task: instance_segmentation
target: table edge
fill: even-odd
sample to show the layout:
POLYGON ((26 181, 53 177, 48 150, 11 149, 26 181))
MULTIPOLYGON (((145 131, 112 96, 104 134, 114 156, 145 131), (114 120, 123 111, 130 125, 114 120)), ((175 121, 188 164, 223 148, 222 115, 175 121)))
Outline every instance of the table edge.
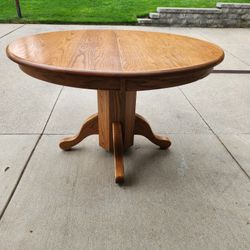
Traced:
MULTIPOLYGON (((56 66, 37 63, 23 59, 10 52, 9 45, 10 47, 11 43, 6 47, 6 53, 9 59, 20 65, 32 67, 38 69, 52 71, 56 73, 60 73, 80 75, 86 76, 109 77, 119 78, 124 77, 136 77, 164 75, 175 73, 186 72, 194 70, 195 71, 199 69, 209 68, 213 67, 217 65, 223 61, 225 56, 223 49, 217 45, 213 43, 203 40, 188 36, 176 34, 159 32, 145 31, 135 31, 137 32, 143 32, 156 33, 173 35, 190 38, 204 42, 218 48, 221 52, 221 56, 211 61, 205 63, 192 66, 185 67, 172 69, 161 70, 141 72, 109 72, 89 70, 85 70, 71 69, 67 67, 60 67, 56 66)), ((37 34, 43 34, 50 33, 59 32, 72 31, 70 30, 66 30, 64 31, 59 31, 39 33, 37 34)), ((124 30, 127 31, 133 31, 135 30, 124 30)), ((115 29, 111 31, 116 31, 115 29)), ((78 30, 73 30, 76 31, 78 30)))

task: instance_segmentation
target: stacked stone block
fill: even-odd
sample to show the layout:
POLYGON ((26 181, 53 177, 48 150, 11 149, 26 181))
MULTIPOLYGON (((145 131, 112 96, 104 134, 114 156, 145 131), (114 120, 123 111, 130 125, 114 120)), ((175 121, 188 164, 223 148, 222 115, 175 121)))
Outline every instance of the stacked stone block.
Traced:
POLYGON ((137 22, 141 25, 164 26, 194 27, 217 27, 215 28, 232 27, 239 28, 246 27, 250 27, 250 4, 228 3, 217 3, 216 8, 167 8, 161 7, 157 8, 157 13, 150 13, 148 18, 139 18, 137 22))

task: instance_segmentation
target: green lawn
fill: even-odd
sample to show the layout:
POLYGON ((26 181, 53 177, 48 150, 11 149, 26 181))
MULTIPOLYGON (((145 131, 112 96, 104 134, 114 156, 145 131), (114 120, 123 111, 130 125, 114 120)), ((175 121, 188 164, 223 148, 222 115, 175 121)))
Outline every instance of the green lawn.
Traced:
MULTIPOLYGON (((21 20, 16 17, 15 0, 0 0, 0 22, 42 23, 132 23, 136 21, 136 17, 141 16, 145 16, 150 12, 154 12, 157 7, 215 7, 217 1, 213 0, 20 0, 23 17, 21 20)), ((241 2, 250 3, 250 0, 238 0, 234 2, 241 2)), ((220 2, 233 2, 233 0, 224 0, 220 2)))

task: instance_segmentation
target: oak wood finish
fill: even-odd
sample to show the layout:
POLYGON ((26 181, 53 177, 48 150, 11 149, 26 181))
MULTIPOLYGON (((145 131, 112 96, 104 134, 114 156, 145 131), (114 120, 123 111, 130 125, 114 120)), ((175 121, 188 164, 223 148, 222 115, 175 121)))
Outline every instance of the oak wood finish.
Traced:
POLYGON ((69 150, 74 146, 81 142, 82 140, 91 135, 97 134, 99 133, 98 126, 98 114, 93 114, 95 115, 91 115, 84 123, 81 128, 79 133, 75 136, 62 139, 60 143, 59 144, 60 148, 64 150, 69 150))
POLYGON ((125 149, 133 145, 134 131, 135 110, 136 100, 136 92, 126 92, 122 90, 116 91, 98 90, 98 113, 99 121, 98 119, 99 125, 99 144, 105 149, 111 152, 113 151, 112 126, 112 122, 118 122, 121 124, 123 137, 124 139, 123 144, 125 149))
POLYGON ((95 114, 89 117, 82 126, 79 133, 76 136, 65 138, 59 144, 60 148, 64 150, 68 150, 79 143, 89 135, 99 134, 99 144, 108 151, 113 152, 114 148, 113 141, 113 123, 120 123, 123 139, 123 149, 125 150, 133 145, 134 139, 134 135, 142 135, 158 146, 162 149, 167 149, 171 144, 170 140, 166 137, 154 134, 148 122, 143 117, 138 114, 135 114, 136 92, 112 91, 108 91, 98 90, 98 114, 95 114))
POLYGON ((137 114, 136 113, 135 121, 135 125, 134 134, 139 135, 141 135, 145 137, 153 143, 157 145, 162 149, 166 149, 171 146, 171 142, 168 137, 162 136, 161 136, 154 134, 149 124, 141 115, 137 114))
POLYGON ((79 30, 77 31, 70 31, 52 32, 40 34, 19 39, 12 43, 7 48, 7 54, 10 59, 18 63, 24 72, 36 78, 50 82, 68 86, 83 88, 110 90, 119 90, 122 83, 123 89, 133 91, 172 87, 188 83, 202 78, 209 74, 213 67, 221 62, 224 57, 224 53, 222 49, 213 44, 186 36, 154 32, 110 30, 79 30))
POLYGON ((49 82, 62 85, 80 88, 96 89, 98 98, 98 114, 92 116, 84 123, 79 133, 75 136, 63 139, 60 143, 60 147, 64 150, 68 150, 90 135, 99 133, 99 144, 105 149, 114 153, 115 171, 115 179, 117 183, 122 183, 124 179, 123 151, 133 145, 134 135, 142 135, 161 148, 166 150, 171 144, 170 140, 166 137, 155 135, 149 125, 143 117, 135 113, 136 101, 136 91, 172 87, 189 83, 205 77, 212 71, 214 66, 220 63, 224 57, 224 51, 216 45, 190 37, 163 33, 135 31, 107 30, 79 30, 77 31, 64 31, 39 34, 19 39, 9 45, 6 51, 9 58, 18 64, 21 70, 31 76, 49 82))
POLYGON ((119 122, 116 122, 112 123, 112 132, 114 152, 114 156, 115 174, 115 182, 119 184, 122 184, 124 181, 124 173, 123 154, 123 144, 122 127, 120 123, 119 122))

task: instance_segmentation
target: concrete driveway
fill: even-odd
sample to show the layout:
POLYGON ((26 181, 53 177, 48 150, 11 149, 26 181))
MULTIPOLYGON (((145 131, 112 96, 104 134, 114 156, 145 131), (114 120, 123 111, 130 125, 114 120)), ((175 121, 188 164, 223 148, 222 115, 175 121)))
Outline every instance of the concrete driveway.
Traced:
POLYGON ((30 25, 0 24, 0 224, 0 250, 66 249, 133 249, 137 250, 178 249, 249 249, 250 243, 250 40, 250 29, 163 28, 122 26, 91 26, 92 29, 137 29, 176 33, 192 36, 216 43, 225 49, 225 60, 216 70, 242 70, 237 73, 212 74, 203 80, 181 87, 143 92, 138 92, 137 111, 149 120, 154 130, 161 134, 167 134, 174 143, 168 151, 160 150, 144 138, 135 137, 135 145, 126 155, 125 160, 127 184, 120 188, 114 182, 113 157, 98 146, 98 136, 90 136, 71 152, 62 152, 58 146, 58 141, 63 137, 77 132, 85 118, 97 110, 95 91, 69 88, 50 84, 32 78, 21 72, 15 64, 6 58, 5 49, 7 44, 19 37, 40 32, 71 29, 86 29, 90 26, 56 25, 30 25))

